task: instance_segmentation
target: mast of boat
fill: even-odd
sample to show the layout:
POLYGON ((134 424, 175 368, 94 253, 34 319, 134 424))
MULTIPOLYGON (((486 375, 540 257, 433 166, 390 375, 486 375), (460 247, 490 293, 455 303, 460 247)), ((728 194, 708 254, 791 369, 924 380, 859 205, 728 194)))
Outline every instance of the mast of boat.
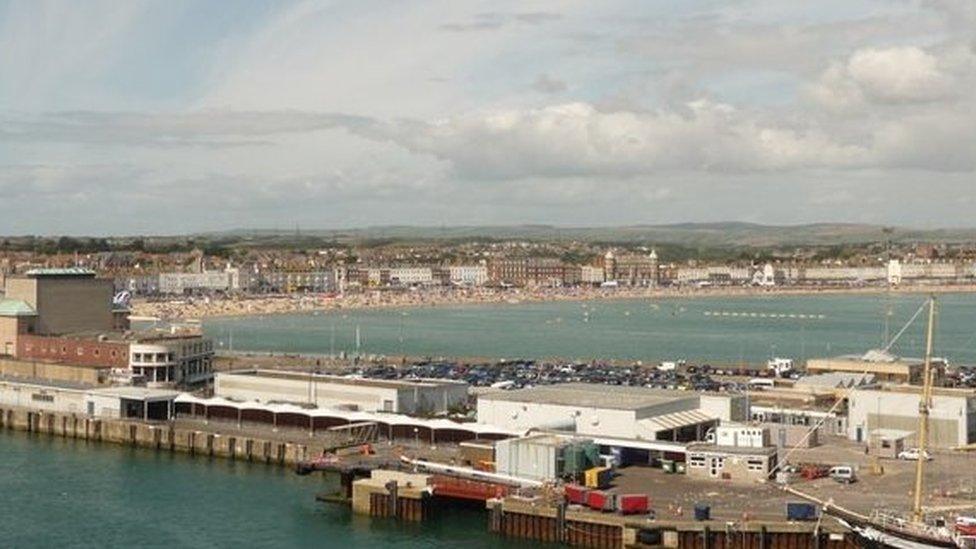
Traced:
POLYGON ((336 354, 335 351, 335 339, 336 325, 334 319, 331 326, 330 341, 330 356, 334 359, 336 354))
POLYGON ((913 521, 917 523, 923 523, 922 500, 923 480, 926 461, 926 452, 929 418, 930 411, 933 379, 932 364, 933 342, 933 335, 935 316, 935 297, 931 296, 929 302, 929 308, 923 376, 923 385, 919 408, 918 445, 918 458, 916 462, 916 471, 913 512, 913 521))

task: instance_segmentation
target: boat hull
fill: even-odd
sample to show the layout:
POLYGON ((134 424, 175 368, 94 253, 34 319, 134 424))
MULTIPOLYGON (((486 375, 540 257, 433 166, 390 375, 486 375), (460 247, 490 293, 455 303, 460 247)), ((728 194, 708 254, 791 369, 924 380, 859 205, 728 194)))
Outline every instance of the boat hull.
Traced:
POLYGON ((945 539, 918 535, 899 530, 885 529, 869 524, 858 524, 848 523, 847 526, 856 534, 860 546, 870 548, 920 549, 943 548, 957 548, 958 544, 951 538, 945 539))

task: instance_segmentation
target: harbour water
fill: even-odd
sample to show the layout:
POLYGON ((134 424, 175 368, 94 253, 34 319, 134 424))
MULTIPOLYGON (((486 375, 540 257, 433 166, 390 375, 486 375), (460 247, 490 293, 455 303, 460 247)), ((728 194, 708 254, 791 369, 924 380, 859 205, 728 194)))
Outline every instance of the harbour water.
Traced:
MULTIPOLYGON (((322 312, 268 316, 208 319, 204 324, 206 332, 217 340, 219 349, 323 354, 356 351, 356 331, 359 326, 361 352, 387 355, 534 358, 557 357, 577 359, 608 358, 652 361, 682 358, 695 361, 727 363, 762 362, 772 356, 803 358, 861 352, 881 346, 883 341, 897 333, 922 303, 925 296, 900 294, 829 295, 732 297, 474 305, 400 310, 396 309, 322 312)), ((976 364, 976 293, 941 295, 937 352, 957 363, 976 364)), ((922 355, 924 322, 915 322, 891 349, 902 356, 922 355)))
POLYGON ((0 431, 0 538, 6 548, 60 547, 65 548, 138 547, 152 548, 331 547, 526 547, 487 532, 485 511, 474 509, 443 510, 442 519, 418 525, 352 515, 346 505, 319 503, 313 498, 325 485, 318 476, 299 477, 288 469, 259 464, 198 457, 10 431, 0 431))
MULTIPOLYGON (((5 431, 0 433, 0 533, 6 547, 97 547, 138 545, 142 547, 512 547, 518 544, 487 533, 485 512, 473 509, 448 511, 447 518, 416 525, 353 516, 345 506, 315 502, 314 495, 325 487, 319 477, 299 477, 282 468, 5 431)), ((317 353, 355 350, 355 328, 359 325, 363 352, 441 356, 600 357, 653 360, 669 357, 730 362, 763 360, 771 355, 802 357, 863 351, 885 340, 885 314, 890 309, 887 332, 893 335, 920 305, 924 296, 833 295, 544 303, 342 312, 208 320, 204 328, 227 349, 232 334, 235 349, 317 353)), ((976 363, 976 294, 941 295, 938 351, 958 363, 976 363)), ((920 355, 924 328, 920 322, 907 330, 893 350, 904 355, 920 355)))

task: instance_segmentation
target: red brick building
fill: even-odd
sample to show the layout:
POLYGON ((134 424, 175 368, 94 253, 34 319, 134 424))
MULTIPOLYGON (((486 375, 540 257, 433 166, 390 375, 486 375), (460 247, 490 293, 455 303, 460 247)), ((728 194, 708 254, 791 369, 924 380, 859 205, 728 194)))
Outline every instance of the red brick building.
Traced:
POLYGON ((64 364, 83 366, 100 366, 116 368, 129 368, 129 342, 103 341, 93 338, 22 335, 17 340, 17 358, 24 360, 52 361, 64 364))

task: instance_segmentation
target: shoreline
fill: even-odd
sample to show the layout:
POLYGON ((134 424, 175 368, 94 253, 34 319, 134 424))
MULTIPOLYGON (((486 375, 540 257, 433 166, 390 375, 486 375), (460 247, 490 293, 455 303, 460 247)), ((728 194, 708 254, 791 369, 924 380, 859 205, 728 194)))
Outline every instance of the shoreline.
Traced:
POLYGON ((814 287, 764 288, 626 289, 534 289, 490 290, 486 289, 391 292, 378 290, 335 297, 319 294, 297 296, 274 296, 211 300, 135 301, 132 305, 133 316, 169 321, 184 321, 217 318, 235 318, 323 312, 386 310, 407 310, 456 306, 507 305, 573 301, 577 302, 626 300, 633 299, 657 299, 726 297, 730 298, 829 295, 877 295, 889 293, 894 295, 976 293, 976 285, 913 285, 888 288, 882 287, 814 287))

